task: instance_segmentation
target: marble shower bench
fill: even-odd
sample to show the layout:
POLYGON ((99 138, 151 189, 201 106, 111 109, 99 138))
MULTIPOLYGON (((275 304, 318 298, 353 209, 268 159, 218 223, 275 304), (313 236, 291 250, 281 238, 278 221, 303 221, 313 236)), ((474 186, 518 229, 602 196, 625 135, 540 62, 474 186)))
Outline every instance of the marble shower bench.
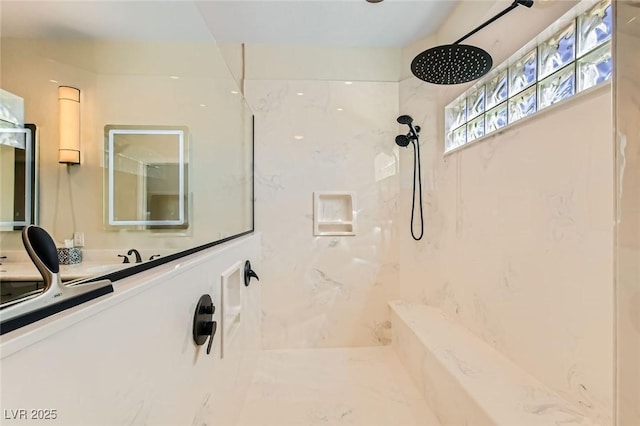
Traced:
POLYGON ((462 326, 449 319, 444 313, 436 308, 421 304, 392 301, 390 305, 394 349, 428 403, 443 425, 458 425, 543 426, 560 424, 565 425, 596 425, 575 407, 462 326))

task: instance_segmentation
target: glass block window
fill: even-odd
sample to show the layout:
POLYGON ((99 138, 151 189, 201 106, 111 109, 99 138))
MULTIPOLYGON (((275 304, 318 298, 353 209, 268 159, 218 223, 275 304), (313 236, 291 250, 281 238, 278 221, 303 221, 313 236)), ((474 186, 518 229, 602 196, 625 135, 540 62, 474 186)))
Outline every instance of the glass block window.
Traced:
POLYGON ((448 151, 459 147, 463 145, 467 142, 466 125, 463 126, 453 131, 448 133, 446 142, 445 143, 445 150, 448 151))
POLYGON ((509 96, 513 96, 536 82, 537 72, 537 49, 534 50, 516 61, 509 69, 509 96))
POLYGON ((587 12, 579 16, 577 20, 578 24, 578 57, 583 55, 611 39, 612 31, 612 8, 610 0, 606 0, 597 4, 587 12))
POLYGON ((580 92, 609 81, 612 76, 611 38, 612 30, 612 13, 611 0, 585 0, 551 26, 555 29, 542 31, 543 36, 531 42, 517 54, 499 66, 445 108, 445 152, 453 150, 564 100, 580 92), (576 8, 579 13, 576 19, 576 8))
POLYGON ((486 87, 482 86, 471 92, 470 91, 467 97, 467 110, 468 112, 467 119, 470 120, 476 117, 485 111, 485 88, 486 87))
POLYGON ((464 95, 462 98, 455 102, 447 108, 446 113, 446 128, 449 133, 462 125, 466 124, 467 120, 466 111, 466 98, 464 95))
POLYGON ((540 52, 539 59, 539 74, 538 78, 541 79, 547 76, 566 65, 575 59, 575 24, 573 21, 568 27, 555 34, 551 38, 544 42, 539 47, 540 52))
POLYGON ((507 120, 508 113, 507 112, 507 104, 506 102, 496 107, 491 110, 487 111, 486 116, 486 135, 501 128, 507 125, 508 121, 507 120))
POLYGON ((536 87, 534 86, 529 89, 514 97, 509 99, 508 118, 509 118, 508 122, 511 123, 533 114, 537 109, 537 94, 536 87))
POLYGON ((539 82, 538 86, 538 99, 539 109, 542 109, 572 96, 575 94, 575 73, 573 63, 560 71, 539 82))
POLYGON ((577 71, 579 83, 578 86, 579 91, 582 91, 611 79, 612 75, 613 67, 610 42, 594 51, 584 56, 578 60, 577 71))
POLYGON ((485 119, 484 115, 479 117, 468 123, 467 128, 467 140, 470 141, 477 139, 485 135, 485 119))
POLYGON ((497 73, 496 76, 489 80, 486 85, 486 110, 490 109, 507 99, 507 94, 508 73, 506 68, 497 73))

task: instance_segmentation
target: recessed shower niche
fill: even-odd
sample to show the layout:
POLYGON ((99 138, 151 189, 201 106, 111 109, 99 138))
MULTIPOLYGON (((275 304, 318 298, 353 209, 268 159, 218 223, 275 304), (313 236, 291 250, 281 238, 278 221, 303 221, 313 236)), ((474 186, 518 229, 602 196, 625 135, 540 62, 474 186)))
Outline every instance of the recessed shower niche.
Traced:
POLYGON ((356 235, 356 198, 354 192, 344 191, 323 191, 314 193, 314 235, 319 236, 341 236, 356 235))
POLYGON ((106 156, 107 208, 106 214, 108 227, 132 227, 136 229, 185 229, 189 227, 188 208, 188 129, 184 127, 150 126, 121 126, 107 125, 105 129, 106 156))
POLYGON ((221 356, 222 358, 228 355, 231 349, 231 344, 239 332, 241 325, 242 297, 242 290, 244 286, 243 263, 237 262, 221 274, 222 321, 221 348, 221 356))

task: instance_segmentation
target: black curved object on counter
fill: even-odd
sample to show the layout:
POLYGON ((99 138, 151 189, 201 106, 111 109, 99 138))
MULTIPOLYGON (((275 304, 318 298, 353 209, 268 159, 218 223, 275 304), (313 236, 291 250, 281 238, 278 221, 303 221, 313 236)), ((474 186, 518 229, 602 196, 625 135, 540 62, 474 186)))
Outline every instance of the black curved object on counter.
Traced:
POLYGON ((89 282, 83 281, 77 281, 69 283, 62 283, 59 273, 60 269, 56 246, 48 232, 42 228, 30 224, 22 230, 22 238, 26 251, 45 281, 43 290, 0 305, 0 335, 4 334, 52 315, 94 299, 114 291, 111 281, 107 279, 89 282))
POLYGON ((245 263, 244 270, 244 283, 246 287, 250 285, 250 282, 251 278, 256 278, 259 282, 259 278, 255 271, 252 270, 251 264, 249 260, 248 259, 245 263))
POLYGON ((45 267, 49 270, 45 273, 59 273, 59 263, 56 246, 52 238, 47 231, 42 228, 35 226, 27 226, 22 235, 23 243, 27 249, 29 255, 42 275, 43 274, 42 267, 45 267))

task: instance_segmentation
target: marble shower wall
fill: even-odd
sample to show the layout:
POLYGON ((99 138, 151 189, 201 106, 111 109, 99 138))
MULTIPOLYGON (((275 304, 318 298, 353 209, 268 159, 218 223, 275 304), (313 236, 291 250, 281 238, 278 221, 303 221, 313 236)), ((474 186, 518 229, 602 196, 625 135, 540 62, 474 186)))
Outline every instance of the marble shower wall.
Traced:
POLYGON ((640 79, 638 73, 640 65, 640 10, 628 1, 617 1, 616 6, 616 46, 615 51, 616 71, 614 88, 615 94, 617 150, 616 167, 617 202, 616 263, 617 331, 617 419, 619 425, 633 425, 640 424, 640 226, 640 121, 640 79))
MULTIPOLYGON (((613 325, 613 151, 611 133, 611 90, 606 86, 518 124, 505 131, 450 155, 443 156, 443 137, 439 130, 426 133, 422 143, 426 225, 425 238, 419 242, 413 241, 403 225, 408 222, 411 192, 404 176, 400 208, 400 268, 401 298, 439 307, 537 378, 584 409, 586 413, 604 424, 610 424, 612 411, 613 325)), ((417 123, 427 130, 439 113, 437 96, 429 86, 411 79, 401 82, 401 111, 426 119, 417 123)), ((401 170, 411 170, 411 156, 403 153, 401 157, 401 170)))
POLYGON ((387 320, 387 301, 398 296, 398 254, 394 226, 399 190, 396 146, 394 140, 398 130, 398 83, 356 82, 348 85, 341 81, 247 80, 245 94, 255 114, 256 229, 263 231, 263 267, 260 284, 265 288, 263 295, 263 346, 268 349, 312 347, 335 347, 376 345, 389 343, 389 324, 387 320), (357 236, 313 236, 313 192, 328 191, 355 191, 357 200, 357 236))
MULTIPOLYGON (((605 86, 552 108, 448 156, 444 156, 444 106, 465 90, 465 85, 438 87, 410 78, 400 82, 400 113, 412 115, 423 129, 422 150, 426 230, 424 240, 415 243, 405 229, 411 204, 411 152, 401 152, 401 192, 399 218, 401 299, 439 307, 536 378, 578 406, 598 423, 611 425, 613 414, 613 332, 614 302, 613 279, 614 160, 611 87, 605 86)), ((469 43, 488 50, 499 64, 568 10, 574 2, 555 2, 544 7, 518 10, 469 39, 469 43), (519 32, 508 31, 516 24, 519 32)), ((455 16, 469 27, 479 24, 484 17, 474 12, 475 2, 463 2, 434 38, 425 41, 419 50, 451 38, 451 31, 459 28, 455 16)))

